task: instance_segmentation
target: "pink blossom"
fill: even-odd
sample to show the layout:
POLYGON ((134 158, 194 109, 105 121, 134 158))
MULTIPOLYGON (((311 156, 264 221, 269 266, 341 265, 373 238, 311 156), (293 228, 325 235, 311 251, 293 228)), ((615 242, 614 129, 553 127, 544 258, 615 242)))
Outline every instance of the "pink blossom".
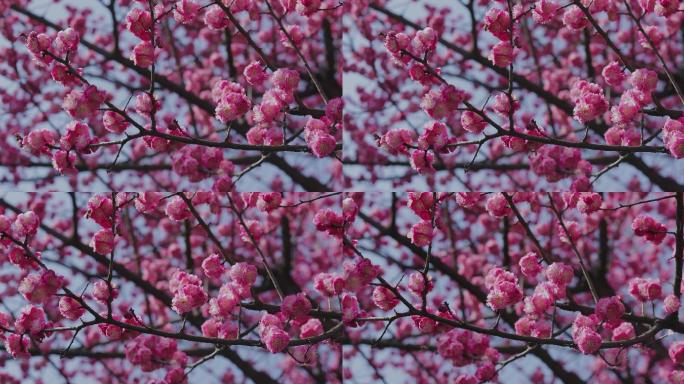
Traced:
POLYGON ((291 319, 299 320, 307 318, 310 311, 311 311, 312 307, 311 303, 307 297, 303 293, 298 293, 298 294, 286 296, 283 300, 281 308, 282 313, 288 318, 291 319))
POLYGON ((555 262, 548 267, 546 271, 546 276, 549 281, 556 285, 560 287, 564 287, 568 285, 572 280, 574 276, 573 268, 568 265, 560 262, 555 262))
POLYGON ((410 230, 407 236, 416 246, 421 247, 429 245, 432 240, 434 235, 433 230, 432 223, 428 220, 421 220, 413 225, 410 230))
POLYGON ((557 13, 560 7, 556 2, 549 0, 538 0, 535 4, 532 14, 534 19, 537 23, 544 24, 548 23, 553 20, 557 13))
POLYGON ((428 292, 432 290, 433 284, 429 275, 427 281, 427 287, 425 283, 425 278, 421 272, 413 272, 409 277, 408 284, 408 288, 411 293, 418 297, 422 297, 424 292, 428 292))
POLYGON ((500 40, 505 41, 510 40, 510 36, 511 20, 508 11, 497 8, 490 8, 484 16, 484 29, 491 33, 500 40))
POLYGON ((595 314, 602 320, 608 322, 614 322, 620 319, 625 312, 625 308, 618 296, 611 296, 613 297, 601 298, 596 305, 595 314))
POLYGON ((515 56, 513 47, 510 41, 502 41, 493 46, 489 56, 489 60, 496 66, 501 67, 508 67, 513 61, 515 56))
POLYGON ((396 155, 400 153, 408 153, 408 149, 407 145, 413 144, 414 139, 414 132, 407 129, 393 129, 384 134, 379 141, 379 143, 385 150, 391 154, 396 155))
POLYGON ((300 14, 304 16, 309 16, 317 12, 321 8, 322 0, 297 0, 296 7, 296 11, 300 14))
POLYGON ((175 8, 173 14, 175 20, 180 23, 186 24, 190 23, 196 19, 199 14, 200 8, 200 4, 193 0, 180 0, 176 2, 175 8))
POLYGON ((669 356, 673 363, 680 364, 684 363, 684 341, 676 341, 671 344, 668 350, 669 356))
POLYGON ((59 311, 61 315, 70 320, 76 320, 83 316, 85 310, 78 301, 70 297, 66 296, 62 296, 59 301, 59 311))
POLYGON ((149 41, 142 41, 134 47, 130 57, 134 64, 140 67, 149 67, 154 63, 155 59, 155 48, 153 44, 149 41))
POLYGON ((348 325, 361 315, 361 311, 359 303, 357 297, 353 295, 347 293, 343 293, 341 299, 342 321, 348 325))
POLYGON ((31 236, 35 235, 38 227, 40 223, 40 218, 32 211, 28 211, 17 215, 14 224, 14 226, 17 234, 22 237, 31 236))
POLYGON ((655 90, 657 86, 658 81, 658 77, 656 72, 645 68, 641 68, 634 71, 631 75, 629 80, 633 86, 639 90, 644 93, 649 94, 655 90))
POLYGON ((50 52, 52 44, 51 38, 47 35, 43 33, 38 33, 35 31, 30 31, 26 38, 26 46, 33 56, 34 60, 40 63, 45 64, 49 64, 53 62, 54 58, 45 52, 50 52))
POLYGON ((44 330, 47 324, 45 313, 43 309, 32 305, 28 305, 23 307, 20 312, 15 321, 14 326, 16 332, 22 334, 38 335, 44 330))
POLYGON ((542 268, 540 264, 538 255, 534 252, 529 252, 520 259, 519 264, 521 271, 524 276, 532 278, 536 276, 540 272, 542 268))
POLYGON ((269 326, 263 334, 261 338, 267 349, 272 353, 277 353, 282 351, 287 348, 290 340, 289 334, 280 328, 273 326, 269 326))
POLYGON ((129 123, 124 116, 114 111, 105 111, 102 120, 104 128, 108 131, 115 133, 122 133, 126 130, 129 125, 129 123))
POLYGON ((215 253, 205 258, 202 262, 202 268, 205 275, 215 279, 219 279, 225 271, 225 267, 223 265, 223 258, 219 254, 215 253))
POLYGON ((95 86, 89 85, 83 91, 73 90, 67 94, 62 104, 62 108, 74 119, 84 119, 89 117, 97 112, 97 110, 104 101, 105 97, 104 93, 98 90, 95 86))
POLYGON ((128 30, 141 40, 146 41, 151 41, 153 24, 151 15, 149 12, 136 8, 132 8, 126 16, 126 26, 128 30))
POLYGON ((247 82, 252 85, 256 86, 261 85, 268 79, 268 75, 260 61, 253 61, 244 68, 243 74, 247 82))
POLYGON ((300 81, 299 73, 295 70, 283 68, 280 68, 271 75, 271 81, 274 85, 276 87, 288 93, 292 93, 297 88, 300 81))
POLYGON ((423 96, 420 106, 432 119, 439 120, 452 115, 458 107, 464 100, 466 96, 464 92, 455 88, 453 85, 444 85, 439 88, 431 90, 423 96))
POLYGON ((387 288, 381 286, 377 286, 374 290, 372 296, 373 303, 379 308, 385 311, 389 311, 398 305, 399 299, 395 296, 393 292, 387 288))
POLYGON ((99 303, 105 304, 111 300, 115 299, 118 295, 119 291, 113 285, 111 288, 111 292, 108 282, 101 280, 99 280, 94 283, 93 288, 93 296, 99 303))
POLYGON ((423 134, 419 137, 418 142, 420 147, 424 149, 432 149, 438 151, 442 149, 447 145, 448 141, 447 129, 445 124, 436 121, 432 121, 424 126, 424 130, 423 134))
POLYGON ((169 286, 174 295, 172 301, 172 308, 180 314, 188 312, 206 303, 207 299, 207 294, 201 284, 201 280, 194 275, 188 274, 181 272, 176 272, 173 276, 174 284, 169 286))
POLYGON ((217 297, 209 299, 209 312, 212 316, 221 317, 228 317, 230 314, 240 301, 240 296, 238 290, 232 284, 223 284, 219 290, 217 297))
POLYGON ((38 274, 30 274, 21 280, 18 290, 27 301, 35 304, 44 303, 57 293, 64 283, 64 279, 51 270, 46 270, 38 274))
POLYGON ((579 199, 577 205, 578 210, 582 213, 588 214, 598 211, 602 203, 602 198, 600 194, 596 193, 588 193, 580 193, 579 199))
POLYGON ((579 349, 583 354, 592 354, 600 348, 602 340, 600 335, 596 332, 588 328, 581 328, 576 337, 573 338, 579 349))
POLYGON ((618 87, 621 86, 627 77, 624 73, 620 64, 616 61, 612 61, 602 69, 602 75, 607 84, 614 87, 618 87))
POLYGON ((57 133, 53 131, 46 129, 39 129, 31 131, 28 135, 24 137, 22 141, 22 145, 28 149, 34 154, 50 154, 50 148, 56 144, 58 137, 57 133))
POLYGON ((192 217, 192 213, 183 199, 179 196, 175 196, 170 199, 165 211, 167 216, 171 219, 175 221, 183 221, 188 219, 192 217))
POLYGON ((486 203, 486 208, 490 215, 497 217, 502 217, 510 215, 512 213, 512 209, 509 206, 508 202, 505 197, 502 193, 495 193, 490 195, 486 203))
POLYGON ((408 207, 417 215, 424 220, 430 220, 432 217, 431 210, 432 212, 435 201, 432 192, 408 192, 408 207))
POLYGON ((635 337, 635 331, 634 327, 631 323, 627 322, 622 322, 619 326, 613 329, 612 334, 612 341, 619 341, 628 340, 635 337))
POLYGON ((53 44, 56 51, 61 54, 64 54, 75 51, 77 49, 80 38, 79 33, 75 29, 71 28, 66 29, 58 32, 53 44))
POLYGON ((589 83, 583 80, 574 83, 571 92, 575 105, 573 112, 576 120, 583 124, 596 118, 608 110, 608 103, 601 88, 597 84, 589 83))
POLYGON ((91 142, 91 138, 89 132, 89 127, 85 124, 79 121, 73 121, 67 125, 66 130, 67 128, 66 134, 62 138, 60 142, 63 149, 68 150, 74 149, 80 151, 84 150, 91 142))
POLYGON ((63 150, 59 150, 53 153, 52 164, 53 168, 59 172, 60 174, 64 174, 76 172, 75 164, 76 162, 76 154, 72 152, 68 152, 63 150))
POLYGON ((323 326, 320 320, 315 318, 311 318, 304 323, 300 328, 300 338, 306 338, 313 337, 321 335, 324 331, 323 326))
POLYGON ((326 207, 325 209, 318 211, 314 217, 313 222, 316 227, 317 231, 324 231, 334 236, 341 236, 343 233, 343 227, 344 221, 343 216, 326 207))
POLYGON ((307 144, 314 155, 318 158, 322 158, 327 156, 334 152, 336 149, 337 142, 333 136, 327 133, 319 131, 318 131, 307 137, 308 139, 307 144))
POLYGON ((233 265, 230 270, 230 278, 238 284, 246 287, 250 287, 255 283, 257 275, 257 269, 254 265, 244 262, 240 262, 233 265))
POLYGON ((656 221, 653 217, 646 215, 639 215, 632 221, 632 228, 636 236, 645 237, 649 241, 655 244, 660 244, 667 234, 667 228, 662 224, 656 221))
POLYGON ((488 123, 481 116, 475 112, 468 110, 463 112, 462 112, 460 121, 462 126, 465 130, 474 134, 480 134, 486 127, 488 123))
POLYGON ((432 152, 423 150, 415 150, 411 152, 410 164, 413 169, 420 174, 432 174, 436 171, 433 166, 434 159, 434 155, 432 152))
POLYGON ((523 297, 523 293, 516 280, 515 276, 511 273, 500 268, 496 267, 491 269, 487 274, 485 282, 486 285, 489 290, 487 297, 487 305, 494 310, 497 311, 521 301, 523 297))
POLYGON ((209 29, 218 30, 222 30, 230 25, 230 20, 226 16, 222 9, 217 5, 211 5, 208 9, 204 17, 204 22, 209 29))
POLYGON ((572 30, 581 30, 589 25, 589 20, 585 16, 582 10, 576 5, 571 5, 573 6, 568 7, 563 16, 563 22, 566 27, 572 30))
POLYGON ((30 339, 24 335, 14 334, 10 334, 7 338, 5 343, 5 347, 8 353, 15 359, 26 358, 30 358, 29 347, 30 339))
POLYGON ((680 301, 678 297, 672 294, 669 295, 664 298, 664 309, 666 314, 670 314, 679 312, 680 306, 680 301))

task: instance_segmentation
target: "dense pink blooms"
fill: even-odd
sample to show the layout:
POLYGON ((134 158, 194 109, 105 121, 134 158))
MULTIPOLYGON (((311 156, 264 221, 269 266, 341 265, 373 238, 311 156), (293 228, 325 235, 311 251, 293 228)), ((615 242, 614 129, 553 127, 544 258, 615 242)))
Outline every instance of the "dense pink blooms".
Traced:
POLYGON ((247 65, 244 70, 243 74, 246 80, 249 84, 257 86, 262 84, 268 79, 268 75, 262 64, 258 61, 254 61, 247 65))
POLYGON ((581 80, 574 84, 571 91, 571 95, 575 103, 575 106, 573 111, 575 119, 581 123, 585 123, 595 119, 608 110, 608 103, 600 86, 596 84, 581 80))
POLYGON ((56 143, 58 139, 57 133, 51 130, 44 129, 32 130, 28 135, 24 137, 21 144, 34 154, 50 154, 50 147, 53 147, 56 143))
POLYGON ((47 325, 46 316, 44 310, 39 307, 31 305, 23 306, 14 323, 15 331, 21 334, 39 335, 44 330, 47 325))
POLYGON ((208 297, 201 283, 201 279, 194 275, 188 274, 184 272, 175 272, 172 277, 169 286, 170 290, 174 294, 172 302, 173 309, 180 314, 188 312, 202 305, 207 301, 208 297))
POLYGON ((669 295, 664 298, 664 307, 665 313, 669 314, 676 313, 679 311, 681 304, 679 298, 676 296, 672 294, 669 295))
POLYGON ((632 223, 632 228, 636 236, 645 237, 649 241, 659 245, 667 235, 667 228, 662 224, 656 221, 653 217, 646 215, 637 216, 632 223))
POLYGON ((601 206, 602 202, 602 198, 600 194, 596 193, 580 193, 579 198, 577 203, 577 207, 580 212, 585 214, 589 214, 597 211, 601 206))
POLYGON ((445 124, 440 122, 434 121, 425 125, 423 133, 418 139, 419 146, 424 149, 432 149, 438 151, 444 148, 448 142, 447 128, 445 124))
POLYGON ((663 134, 663 141, 667 150, 672 154, 672 156, 678 159, 684 158, 684 125, 679 120, 675 120, 668 118, 665 123, 662 130, 663 134))
POLYGON ((629 293, 640 302, 660 300, 662 297, 662 285, 658 280, 635 277, 628 282, 629 293))
POLYGON ((618 87, 621 86, 627 77, 623 71, 621 65, 616 61, 611 62, 602 69, 602 75, 607 84, 614 87, 618 87))
POLYGON ((423 96, 420 106, 432 119, 440 120, 449 117, 455 112, 461 102, 465 99, 465 95, 463 91, 457 89, 452 85, 444 85, 439 88, 431 90, 423 96))
POLYGON ((648 94, 652 92, 656 89, 657 85, 658 79, 657 73, 651 70, 641 68, 643 69, 638 69, 631 74, 630 78, 630 82, 635 88, 644 93, 648 94))
POLYGON ((612 334, 612 340, 614 341, 629 340, 635 336, 635 330, 632 324, 627 322, 623 322, 617 327, 613 329, 612 334))
POLYGON ((67 94, 62 104, 62 108, 74 119, 84 119, 93 115, 104 101, 105 97, 104 93, 100 91, 94 86, 90 85, 85 87, 82 91, 75 89, 67 94))
POLYGON ((64 279, 51 270, 46 270, 38 274, 30 274, 21 280, 18 290, 24 297, 28 301, 35 304, 44 303, 53 296, 54 296, 64 283, 64 279))
POLYGON ((26 38, 26 46, 32 54, 34 59, 38 62, 45 64, 50 64, 54 60, 53 57, 45 53, 51 51, 52 41, 50 37, 46 34, 42 33, 38 33, 35 31, 31 31, 26 38))
POLYGON ((514 304, 522 300, 523 296, 523 292, 517 282, 515 277, 512 273, 497 267, 498 268, 493 268, 487 273, 485 282, 487 287, 489 290, 487 297, 487 305, 494 310, 500 310, 506 307, 514 304))
POLYGON ((217 297, 209 299, 209 312, 212 316, 221 317, 228 317, 230 314, 240 301, 240 296, 237 288, 230 284, 225 284, 221 286, 217 297))
POLYGON ((547 23, 553 20, 557 13, 560 7, 557 3, 551 0, 538 0, 535 4, 532 14, 535 21, 541 24, 547 23))

